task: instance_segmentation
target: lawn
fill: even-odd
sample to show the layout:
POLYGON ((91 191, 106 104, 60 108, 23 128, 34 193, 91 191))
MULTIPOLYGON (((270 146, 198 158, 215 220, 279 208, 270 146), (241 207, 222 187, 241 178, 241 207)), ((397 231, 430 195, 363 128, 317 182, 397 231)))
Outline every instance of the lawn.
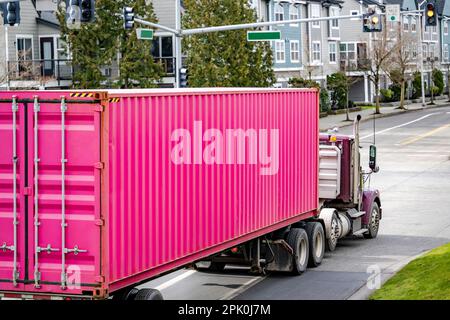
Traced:
POLYGON ((374 293, 370 298, 372 300, 450 300, 450 243, 433 250, 423 256, 412 261, 399 272, 385 283, 383 287, 374 293))

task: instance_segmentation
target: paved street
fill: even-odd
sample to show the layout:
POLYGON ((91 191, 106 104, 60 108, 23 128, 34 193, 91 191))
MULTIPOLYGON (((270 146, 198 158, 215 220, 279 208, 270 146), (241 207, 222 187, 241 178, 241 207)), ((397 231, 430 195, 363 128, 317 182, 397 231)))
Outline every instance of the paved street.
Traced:
MULTIPOLYGON (((301 276, 295 277, 280 274, 263 277, 254 277, 247 274, 246 270, 232 269, 220 274, 201 272, 190 270, 181 270, 145 284, 145 287, 160 288, 166 299, 332 299, 364 298, 369 294, 365 285, 369 275, 367 271, 369 266, 373 270, 380 268, 384 280, 412 258, 430 249, 450 241, 450 198, 448 194, 450 187, 450 107, 440 107, 396 115, 378 120, 376 125, 379 166, 381 170, 371 181, 372 186, 379 188, 382 193, 383 218, 378 238, 373 240, 367 240, 360 238, 341 241, 334 253, 327 253, 321 266, 315 269, 311 269, 301 276)), ((373 124, 371 120, 362 124, 361 133, 363 149, 363 165, 367 166, 368 160, 367 150, 372 140, 373 124)), ((351 127, 346 127, 339 131, 343 133, 351 133, 351 127)))

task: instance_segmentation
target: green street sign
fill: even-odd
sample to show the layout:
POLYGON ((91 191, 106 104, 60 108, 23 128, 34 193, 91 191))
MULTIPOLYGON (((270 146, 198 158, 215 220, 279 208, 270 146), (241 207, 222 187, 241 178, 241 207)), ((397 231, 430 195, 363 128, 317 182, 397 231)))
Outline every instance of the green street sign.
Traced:
POLYGON ((151 29, 145 29, 140 28, 136 29, 137 34, 137 38, 141 40, 153 40, 154 35, 154 31, 151 29))
POLYGON ((248 31, 247 34, 247 41, 266 41, 277 40, 281 40, 281 32, 279 31, 248 31))

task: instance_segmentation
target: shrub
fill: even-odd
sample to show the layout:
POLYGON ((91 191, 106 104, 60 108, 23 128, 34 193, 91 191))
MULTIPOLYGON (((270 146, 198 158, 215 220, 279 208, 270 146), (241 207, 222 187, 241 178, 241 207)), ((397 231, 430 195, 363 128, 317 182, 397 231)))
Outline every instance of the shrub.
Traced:
POLYGON ((394 101, 394 92, 390 89, 380 89, 381 99, 384 102, 390 102, 394 101))
POLYGON ((320 88, 320 84, 315 81, 306 79, 299 77, 296 77, 289 79, 288 83, 291 87, 298 88, 320 88))
POLYGON ((422 94, 421 87, 421 76, 420 72, 416 71, 413 75, 413 79, 412 83, 413 89, 412 93, 412 97, 415 99, 419 98, 422 94))
POLYGON ((326 88, 322 87, 320 91, 320 112, 328 112, 330 108, 330 99, 328 90, 326 88))
POLYGON ((442 71, 441 71, 438 69, 433 69, 432 73, 433 81, 434 86, 438 88, 437 92, 433 87, 433 94, 437 95, 438 94, 442 94, 444 90, 444 80, 442 71))
POLYGON ((337 72, 327 76, 327 88, 332 91, 331 97, 332 105, 340 109, 346 108, 347 100, 347 78, 345 74, 341 72, 337 72))

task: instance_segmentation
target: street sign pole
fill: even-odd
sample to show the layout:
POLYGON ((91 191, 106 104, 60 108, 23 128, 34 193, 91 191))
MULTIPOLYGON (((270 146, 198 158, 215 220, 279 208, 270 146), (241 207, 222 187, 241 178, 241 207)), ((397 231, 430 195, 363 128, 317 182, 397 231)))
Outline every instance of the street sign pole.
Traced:
POLYGON ((175 9, 176 18, 175 16, 176 27, 176 29, 179 34, 174 34, 175 42, 175 51, 176 73, 175 80, 176 78, 176 83, 175 87, 180 89, 181 83, 180 74, 182 66, 182 51, 181 22, 181 0, 175 0, 176 4, 175 9))

